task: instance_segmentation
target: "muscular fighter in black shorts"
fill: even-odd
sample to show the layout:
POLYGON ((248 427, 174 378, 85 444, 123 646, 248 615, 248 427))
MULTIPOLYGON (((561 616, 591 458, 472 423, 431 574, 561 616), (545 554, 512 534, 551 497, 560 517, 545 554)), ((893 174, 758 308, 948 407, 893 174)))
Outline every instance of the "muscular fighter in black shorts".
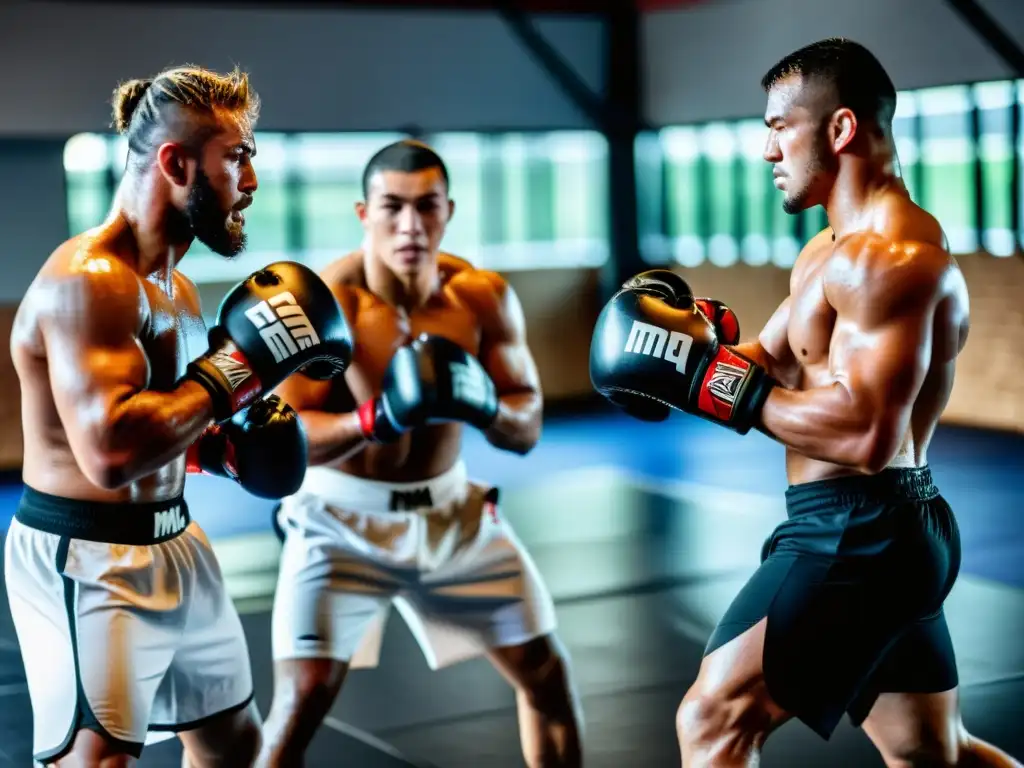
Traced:
POLYGON ((182 500, 186 471, 207 471, 233 479, 258 496, 282 497, 300 487, 305 467, 305 440, 295 412, 266 393, 298 368, 324 378, 342 373, 351 356, 349 328, 328 287, 312 271, 293 263, 272 264, 231 289, 221 305, 216 326, 207 337, 195 286, 175 268, 195 238, 227 258, 244 248, 243 213, 257 189, 252 130, 259 104, 246 76, 183 67, 121 85, 115 96, 115 123, 129 142, 128 166, 106 222, 61 244, 40 269, 17 312, 10 345, 22 392, 25 493, 5 541, 5 584, 24 662, 34 718, 34 757, 41 763, 112 768, 132 764, 150 731, 178 731, 188 766, 251 766, 259 750, 260 734, 245 637, 210 544, 182 500))
POLYGON ((831 227, 808 242, 792 271, 791 292, 754 342, 730 347, 715 316, 708 315, 680 276, 664 269, 645 272, 629 281, 604 310, 595 331, 591 367, 596 389, 642 419, 664 419, 672 406, 741 432, 757 428, 787 446, 788 520, 779 525, 764 548, 761 565, 727 611, 709 642, 699 676, 679 707, 677 723, 684 766, 748 766, 754 764, 769 734, 794 716, 827 739, 845 712, 866 731, 889 766, 1019 765, 1005 754, 967 734, 959 713, 955 659, 942 607, 960 569, 958 524, 927 467, 927 447, 951 391, 956 361, 969 332, 966 286, 935 219, 912 202, 896 171, 891 124, 896 102, 895 87, 875 57, 856 43, 833 38, 787 55, 766 75, 768 139, 765 152, 789 213, 824 205, 831 227))

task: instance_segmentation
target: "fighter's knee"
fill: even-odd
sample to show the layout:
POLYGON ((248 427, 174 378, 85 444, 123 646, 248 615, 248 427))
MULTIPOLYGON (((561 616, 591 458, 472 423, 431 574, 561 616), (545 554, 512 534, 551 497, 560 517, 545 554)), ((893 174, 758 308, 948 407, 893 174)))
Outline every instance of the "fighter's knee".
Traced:
POLYGON ((520 691, 534 709, 541 711, 551 711, 571 707, 571 685, 568 660, 559 653, 552 653, 544 664, 527 672, 520 691))
POLYGON ((263 742, 263 736, 261 724, 253 718, 249 718, 236 729, 230 751, 233 757, 237 756, 239 765, 250 766, 254 764, 261 750, 263 742))
POLYGON ((882 756, 887 768, 953 768, 959 764, 961 753, 969 750, 969 737, 965 732, 962 736, 952 739, 946 739, 931 735, 920 734, 915 738, 894 745, 883 753, 882 756))
POLYGON ((275 708, 283 708, 298 714, 308 711, 319 712, 329 709, 338 693, 346 672, 347 666, 340 662, 324 659, 311 659, 287 663, 287 669, 275 682, 275 708))
POLYGON ((729 707, 726 701, 712 691, 705 691, 695 684, 686 693, 676 711, 676 728, 679 740, 684 744, 694 744, 718 737, 729 727, 729 707))
POLYGON ((678 739, 685 752, 713 755, 718 753, 743 754, 756 750, 765 737, 767 720, 759 710, 756 700, 747 696, 731 696, 720 690, 701 686, 698 682, 688 690, 676 711, 676 726, 678 739))

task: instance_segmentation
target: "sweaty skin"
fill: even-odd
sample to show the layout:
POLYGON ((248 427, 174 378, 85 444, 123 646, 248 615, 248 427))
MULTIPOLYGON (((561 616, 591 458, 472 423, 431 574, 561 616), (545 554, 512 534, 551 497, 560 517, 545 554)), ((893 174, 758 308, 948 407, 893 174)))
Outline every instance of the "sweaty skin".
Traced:
POLYGON ((66 241, 49 258, 29 288, 17 312, 11 336, 11 354, 20 382, 24 431, 23 479, 36 490, 69 498, 110 502, 160 501, 180 494, 185 483, 185 450, 212 421, 212 400, 200 385, 190 381, 174 387, 190 359, 208 348, 196 287, 169 263, 150 276, 134 272, 133 240, 125 220, 119 216, 101 227, 66 241))
POLYGON ((956 358, 966 342, 969 326, 969 301, 964 277, 948 250, 938 221, 911 201, 905 190, 895 188, 880 196, 866 213, 867 226, 832 243, 831 230, 820 232, 804 247, 791 273, 790 294, 763 328, 758 341, 735 347, 760 362, 784 385, 771 392, 762 414, 762 431, 786 445, 788 480, 793 484, 858 473, 875 473, 888 466, 917 467, 926 465, 929 442, 952 389, 956 358))
POLYGON ((442 335, 478 358, 494 382, 500 399, 498 417, 485 436, 495 447, 526 454, 540 438, 542 399, 538 373, 526 342, 523 312, 515 293, 498 274, 473 268, 468 262, 444 253, 438 259, 438 285, 425 304, 407 314, 367 290, 363 254, 357 250, 326 268, 321 277, 331 286, 353 329, 355 353, 345 378, 323 383, 295 374, 277 389, 281 397, 298 411, 307 431, 311 464, 332 466, 349 475, 389 482, 413 482, 440 475, 453 466, 460 455, 463 424, 449 423, 414 429, 387 446, 372 444, 363 439, 355 407, 379 393, 385 371, 396 350, 422 333, 442 335))

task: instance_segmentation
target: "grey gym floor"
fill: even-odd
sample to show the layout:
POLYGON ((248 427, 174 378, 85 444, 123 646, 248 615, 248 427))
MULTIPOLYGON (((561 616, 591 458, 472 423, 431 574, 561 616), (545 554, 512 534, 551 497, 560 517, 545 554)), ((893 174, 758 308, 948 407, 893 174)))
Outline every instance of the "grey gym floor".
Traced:
MULTIPOLYGON (((756 565, 762 541, 785 514, 781 494, 743 489, 744 483, 694 484, 692 460, 685 471, 663 471, 642 477, 619 462, 600 463, 554 429, 552 452, 572 451, 579 468, 558 467, 552 462, 504 492, 503 510, 535 558, 557 601, 561 637, 569 651, 586 718, 585 765, 596 768, 679 766, 673 720, 676 706, 698 669, 702 648, 716 621, 756 565)), ((946 606, 961 673, 964 718, 970 731, 1024 758, 1024 548, 1014 465, 1022 444, 1019 436, 989 437, 982 433, 946 429, 937 441, 937 462, 949 464, 947 475, 977 507, 953 504, 965 521, 965 569, 946 606), (1000 465, 1001 484, 994 489, 993 461, 1000 465)), ((513 692, 483 659, 431 672, 398 614, 392 613, 378 669, 353 672, 308 754, 308 766, 433 766, 437 768, 492 768, 521 765, 513 692)), ((272 693, 269 611, 278 544, 262 523, 258 530, 214 539, 248 634, 258 702, 265 715, 272 693)), ((10 616, 5 603, 0 606, 0 765, 30 766, 31 711, 10 616)), ((799 723, 786 724, 768 743, 764 766, 882 766, 864 735, 844 721, 829 743, 821 740, 799 723)), ((175 739, 147 747, 141 766, 180 766, 180 746, 175 739)), ((702 443, 720 462, 739 444, 726 437, 724 447, 702 443)), ((636 450, 657 451, 644 433, 629 433, 636 450)), ((580 434, 581 444, 592 445, 590 434, 580 434)), ((584 429, 575 421, 566 430, 584 429)))

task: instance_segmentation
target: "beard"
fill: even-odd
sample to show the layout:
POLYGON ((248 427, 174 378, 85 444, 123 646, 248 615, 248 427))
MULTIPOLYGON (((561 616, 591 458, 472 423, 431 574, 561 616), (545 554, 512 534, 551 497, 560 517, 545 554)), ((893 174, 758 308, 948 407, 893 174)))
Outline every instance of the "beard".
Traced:
POLYGON ((810 157, 804 171, 805 183, 801 188, 790 193, 784 198, 782 207, 785 213, 792 215, 797 214, 813 206, 810 200, 817 182, 827 174, 834 173, 838 166, 838 158, 832 155, 828 148, 824 125, 818 132, 817 139, 811 148, 810 157))
POLYGON ((187 200, 185 210, 172 212, 171 231, 197 239, 215 253, 226 258, 232 258, 240 254, 246 248, 247 238, 241 226, 231 227, 228 223, 231 210, 222 205, 208 177, 202 170, 198 170, 187 200))

